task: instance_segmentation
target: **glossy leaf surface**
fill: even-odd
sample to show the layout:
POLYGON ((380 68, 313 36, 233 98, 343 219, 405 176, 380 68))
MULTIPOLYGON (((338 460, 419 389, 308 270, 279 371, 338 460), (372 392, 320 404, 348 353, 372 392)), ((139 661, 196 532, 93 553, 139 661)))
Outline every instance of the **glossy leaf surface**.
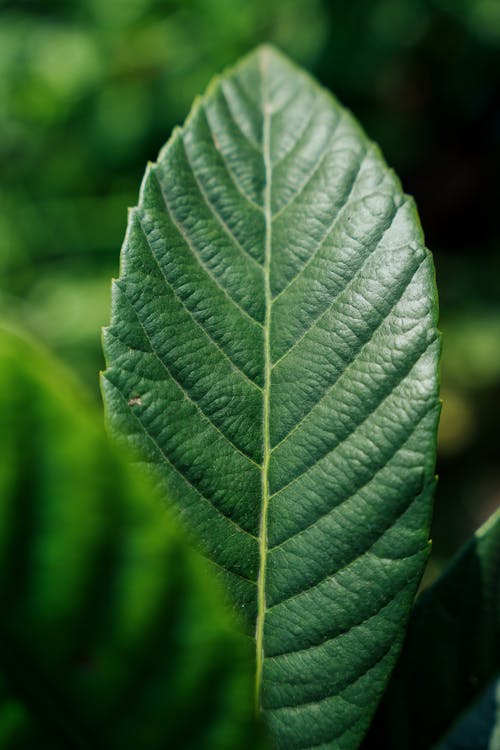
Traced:
POLYGON ((193 552, 160 505, 151 499, 151 488, 108 448, 100 422, 60 367, 30 344, 3 330, 0 335, 0 452, 0 750, 98 750, 102 748, 160 750, 169 747, 185 750, 230 750, 259 747, 253 720, 251 655, 239 638, 204 561, 193 552))
POLYGON ((413 205, 375 147, 336 100, 275 50, 264 46, 212 84, 144 176, 138 207, 131 209, 118 280, 114 283, 112 321, 104 336, 108 366, 103 383, 109 423, 159 475, 195 533, 205 554, 214 562, 256 638, 256 701, 265 713, 277 749, 354 748, 359 744, 398 652, 406 620, 427 554, 438 406, 436 376, 439 348, 433 268, 413 205))

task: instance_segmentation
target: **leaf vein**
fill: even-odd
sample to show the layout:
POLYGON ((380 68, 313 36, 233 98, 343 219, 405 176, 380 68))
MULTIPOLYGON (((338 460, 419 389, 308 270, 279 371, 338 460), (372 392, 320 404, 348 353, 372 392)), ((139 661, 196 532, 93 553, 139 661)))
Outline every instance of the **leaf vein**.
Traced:
POLYGON ((238 532, 256 540, 256 536, 238 524, 234 519, 227 515, 217 507, 213 501, 201 491, 185 473, 172 461, 140 418, 137 411, 133 411, 129 405, 126 396, 116 384, 110 381, 108 376, 108 380, 122 399, 129 413, 138 424, 143 432, 151 441, 168 465, 172 467, 189 487, 191 487, 201 499, 205 502, 222 518, 233 526, 238 532))
MULTIPOLYGON (((360 277, 366 266, 380 245, 385 235, 391 227, 401 206, 396 206, 388 225, 379 239, 369 253, 358 270, 347 280, 345 284, 335 295, 325 310, 321 311, 312 321, 304 331, 297 337, 286 351, 272 364, 272 370, 295 349, 305 337, 331 309, 339 297, 353 281, 360 277)), ((325 236, 324 240, 328 239, 325 236)))
POLYGON ((203 260, 202 256, 186 234, 181 224, 175 217, 171 209, 169 201, 158 176, 154 168, 153 173, 156 180, 164 201, 166 211, 172 223, 177 230, 180 236, 200 267, 205 273, 219 289, 233 306, 239 310, 252 324, 262 327, 262 323, 251 315, 230 295, 228 291, 219 281, 203 260))
POLYGON ((358 167, 348 188, 348 192, 346 196, 343 200, 343 204, 331 223, 312 254, 295 275, 277 295, 273 299, 273 304, 285 293, 292 284, 296 283, 310 265, 314 262, 325 243, 332 235, 336 227, 338 222, 343 214, 348 208, 364 164, 368 154, 368 150, 359 162, 358 167))
MULTIPOLYGON (((273 711, 284 710, 298 710, 307 706, 317 705, 333 699, 339 699, 350 705, 355 705, 343 695, 347 690, 353 686, 372 671, 377 665, 385 659, 394 647, 394 643, 390 640, 388 646, 384 649, 382 654, 377 656, 375 660, 360 674, 348 680, 346 684, 339 693, 325 696, 315 700, 305 701, 301 703, 289 705, 285 705, 273 708, 273 711)), ((295 750, 306 750, 312 746, 307 745, 295 750)), ((343 731, 340 736, 345 733, 343 731)))
POLYGON ((248 203, 254 208, 263 214, 264 210, 262 206, 255 202, 246 192, 241 185, 221 147, 217 136, 210 122, 208 112, 205 104, 203 104, 205 117, 212 141, 213 147, 220 156, 224 164, 226 170, 234 186, 244 199, 248 203))
POLYGON ((301 184, 299 188, 285 204, 273 215, 272 220, 273 222, 287 210, 301 195, 322 167, 326 158, 329 154, 331 148, 334 143, 339 125, 343 118, 343 112, 337 121, 326 146, 314 165, 312 169, 301 184))
POLYGON ((348 368, 352 368, 357 362, 364 351, 372 343, 374 334, 382 327, 399 303, 425 259, 425 257, 415 269, 401 293, 375 327, 370 332, 370 338, 363 342, 360 348, 354 351, 354 356, 346 362, 343 368, 338 374, 334 380, 323 393, 310 407, 302 417, 289 431, 280 441, 273 446, 273 452, 290 438, 290 436, 300 428, 309 416, 326 398, 346 372, 348 368))
POLYGON ((217 425, 212 419, 203 409, 198 401, 192 397, 188 390, 174 374, 160 355, 156 348, 153 340, 146 329, 132 300, 126 291, 122 286, 122 291, 135 313, 137 321, 143 333, 150 345, 154 356, 170 378, 174 381, 185 397, 195 408, 203 420, 207 422, 231 448, 255 466, 260 472, 261 466, 253 458, 235 444, 217 425))
POLYGON ((307 132, 316 113, 319 97, 317 91, 315 91, 316 99, 314 106, 311 107, 308 115, 303 126, 300 130, 296 138, 291 146, 282 157, 273 163, 273 169, 275 170, 287 159, 292 155, 307 132))
POLYGON ((202 323, 196 318, 192 312, 186 305, 183 299, 180 297, 175 288, 167 277, 162 268, 143 225, 142 218, 138 217, 140 226, 153 259, 156 264, 163 279, 183 308, 208 339, 221 353, 231 366, 237 372, 254 387, 260 391, 263 389, 253 380, 231 359, 227 353, 213 337, 202 323))
MULTIPOLYGON (((240 252, 242 254, 262 271, 262 264, 245 249, 220 213, 209 198, 207 193, 201 182, 192 162, 191 158, 186 147, 183 133, 182 139, 184 150, 186 157, 187 163, 200 192, 203 201, 222 228, 229 237, 240 252)), ((262 325, 260 322, 252 318, 256 322, 262 325)))
POLYGON ((209 564, 213 565, 217 568, 224 572, 225 574, 229 574, 239 579, 256 586, 257 582, 253 579, 246 576, 238 572, 229 569, 224 566, 206 553, 200 552, 202 556, 209 564))
MULTIPOLYGON (((343 440, 317 459, 302 472, 294 477, 288 482, 271 495, 271 498, 276 496, 282 492, 307 474, 319 463, 329 456, 332 452, 336 450, 340 444, 344 443, 354 435, 362 425, 366 423, 392 394, 404 381, 408 376, 412 369, 435 341, 433 338, 423 349, 418 351, 416 356, 407 367, 405 367, 400 376, 392 385, 388 392, 383 394, 382 398, 377 401, 375 405, 363 418, 359 423, 356 423, 354 427, 343 440)), ((314 408, 328 395, 327 391, 316 404, 314 408)), ((333 383, 329 390, 334 387, 335 383, 333 383)), ((306 417, 298 425, 302 424, 306 417)), ((357 357, 361 356, 359 351, 357 357)))
MULTIPOLYGON (((405 443, 410 439, 430 410, 429 408, 417 421, 408 434, 405 434, 402 440, 395 443, 394 448, 382 465, 378 466, 363 483, 357 486, 353 492, 327 511, 319 516, 312 522, 293 534, 269 549, 270 553, 290 542, 308 531, 330 515, 338 508, 345 505, 349 501, 355 497, 361 490, 368 486, 396 455, 405 443)), ((330 451, 326 454, 320 460, 324 459, 355 434, 360 425, 357 425, 356 429, 352 431, 330 451)))
MULTIPOLYGON (((318 581, 312 585, 281 600, 268 607, 267 612, 286 604, 295 599, 301 596, 309 593, 313 591, 325 582, 332 580, 340 573, 351 567, 362 558, 370 554, 376 556, 372 551, 373 547, 379 542, 388 531, 396 526, 400 522, 401 518, 415 500, 416 496, 410 503, 402 508, 397 517, 389 526, 382 531, 367 549, 358 554, 347 563, 337 570, 318 581)), ((418 552, 408 556, 408 558, 418 554, 418 552)), ((405 556, 399 559, 407 559, 405 556)))
MULTIPOLYGON (((322 647, 343 636, 347 635, 355 629, 361 627, 370 621, 378 617, 383 610, 408 586, 409 582, 406 578, 400 584, 387 600, 382 602, 373 612, 359 621, 354 622, 342 631, 315 644, 291 651, 283 652, 266 658, 270 661, 277 661, 280 659, 299 654, 310 652, 322 647)), ((377 558, 370 550, 380 539, 387 530, 387 528, 370 548, 333 574, 325 578, 316 585, 318 585, 334 578, 339 573, 344 571, 366 554, 370 554, 377 558)), ((408 560, 420 554, 421 550, 418 551, 404 557, 398 558, 399 561, 408 560)), ((316 587, 312 587, 299 593, 307 593, 316 587)), ((399 522, 398 518, 395 523, 399 522)))
MULTIPOLYGON (((230 116, 244 139, 257 153, 262 154, 262 146, 245 132, 234 112, 234 107, 233 96, 231 92, 227 90, 227 82, 223 77, 220 82, 220 91, 226 103, 230 116)), ((255 106, 254 101, 251 106, 255 106)))

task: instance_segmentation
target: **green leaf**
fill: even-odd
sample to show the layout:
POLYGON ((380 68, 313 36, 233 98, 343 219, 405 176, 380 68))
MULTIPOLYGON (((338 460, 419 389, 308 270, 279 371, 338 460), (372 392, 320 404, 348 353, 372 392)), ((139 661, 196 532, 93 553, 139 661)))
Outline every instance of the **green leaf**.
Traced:
POLYGON ((438 410, 436 372, 439 353, 434 274, 412 200, 402 193, 399 182, 351 116, 329 94, 274 49, 261 47, 212 85, 145 174, 138 207, 131 210, 122 253, 120 279, 113 284, 112 321, 104 336, 108 369, 102 382, 110 427, 152 467, 219 572, 256 639, 256 704, 263 709, 277 748, 354 748, 360 742, 399 650, 406 619, 427 555, 438 410))
POLYGON ((458 721, 452 728, 443 742, 435 746, 433 750, 498 750, 500 746, 500 736, 498 732, 500 728, 499 717, 500 679, 496 679, 487 689, 479 699, 458 721))
POLYGON ((488 750, 498 750, 500 747, 500 676, 496 682, 495 695, 495 713, 494 724, 491 736, 490 737, 489 747, 488 750))
POLYGON ((222 604, 219 590, 206 569, 206 563, 193 551, 162 508, 152 501, 150 487, 109 449, 99 421, 60 368, 32 345, 4 331, 0 337, 0 453, 0 745, 1 750, 75 750, 107 748, 154 750, 172 748, 213 750, 257 747, 256 731, 253 725, 251 653, 222 604))
POLYGON ((500 511, 498 511, 460 552, 442 577, 419 598, 411 618, 404 649, 365 744, 367 749, 383 747, 389 750, 427 750, 440 740, 466 709, 477 700, 490 683, 500 672, 500 511))

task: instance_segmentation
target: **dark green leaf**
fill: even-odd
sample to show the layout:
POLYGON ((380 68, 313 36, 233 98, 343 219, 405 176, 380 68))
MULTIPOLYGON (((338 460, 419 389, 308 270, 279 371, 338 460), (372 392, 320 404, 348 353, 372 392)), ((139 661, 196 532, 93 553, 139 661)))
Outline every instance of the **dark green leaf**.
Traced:
POLYGON ((500 707, 498 700, 500 696, 500 679, 497 679, 490 685, 479 699, 458 721, 448 734, 444 741, 435 746, 434 750, 499 750, 500 746, 498 733, 500 726, 497 715, 500 707))
POLYGON ((406 620, 427 554, 438 408, 436 374, 439 351, 433 269, 413 204, 355 121, 327 92, 273 49, 261 47, 211 87, 145 174, 138 207, 131 210, 118 281, 114 283, 112 321, 104 336, 107 362, 104 391, 110 425, 158 472, 208 556, 215 563, 256 639, 256 701, 265 712, 277 749, 355 748, 364 733, 399 649, 406 620))
POLYGON ((98 422, 60 367, 29 344, 4 331, 0 338, 0 453, 0 746, 1 750, 73 750, 115 748, 122 750, 163 750, 168 747, 195 750, 238 750, 257 746, 253 724, 251 654, 236 632, 203 560, 194 553, 161 507, 152 501, 150 487, 110 450, 98 422))
POLYGON ((411 619, 404 650, 366 742, 366 748, 384 747, 388 750, 427 750, 440 739, 471 703, 477 700, 493 678, 500 673, 500 511, 498 511, 476 534, 460 553, 447 571, 418 601, 411 619))
POLYGON ((490 737, 490 742, 488 750, 500 750, 500 678, 496 682, 495 697, 495 716, 494 725, 492 733, 490 737))

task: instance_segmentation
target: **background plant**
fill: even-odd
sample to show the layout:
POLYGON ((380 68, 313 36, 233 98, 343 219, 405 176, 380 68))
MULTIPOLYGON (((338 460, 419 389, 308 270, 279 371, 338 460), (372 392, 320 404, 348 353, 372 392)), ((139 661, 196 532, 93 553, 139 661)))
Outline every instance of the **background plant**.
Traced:
POLYGON ((60 364, 26 338, 3 327, 0 331, 1 436, 0 493, 0 747, 4 750, 24 749, 88 750, 98 747, 160 749, 167 746, 193 750, 227 750, 262 747, 254 720, 251 652, 222 601, 223 597, 204 561, 192 549, 178 521, 174 523, 145 477, 109 445, 103 431, 102 416, 81 393, 81 386, 60 364))

